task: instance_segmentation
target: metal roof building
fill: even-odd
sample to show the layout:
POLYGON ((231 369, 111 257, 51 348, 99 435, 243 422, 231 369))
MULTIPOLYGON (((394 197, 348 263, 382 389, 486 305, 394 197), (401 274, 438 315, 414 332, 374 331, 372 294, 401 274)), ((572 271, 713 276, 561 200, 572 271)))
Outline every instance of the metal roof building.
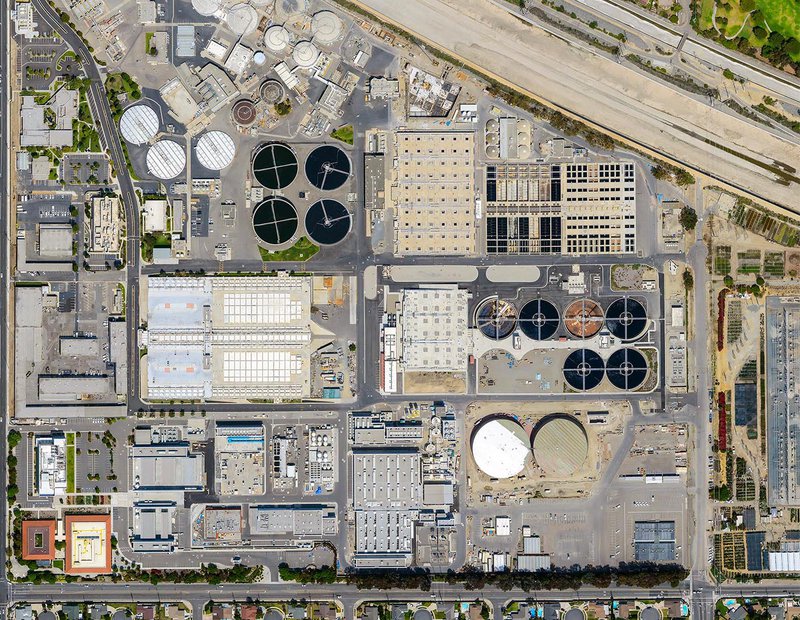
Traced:
POLYGON ((178 25, 176 28, 176 40, 175 57, 193 57, 196 55, 195 32, 194 26, 190 25, 178 25))
POLYGON ((332 334, 311 321, 312 277, 148 277, 147 396, 156 399, 200 399, 231 400, 259 398, 306 398, 311 392, 310 352, 332 340, 332 334))
POLYGON ((356 529, 354 565, 362 568, 399 567, 407 566, 411 563, 415 525, 423 499, 421 456, 415 449, 361 450, 353 451, 352 482, 356 529))
POLYGON ((674 521, 636 521, 634 525, 634 556, 636 561, 648 562, 659 561, 675 561, 675 548, 676 542, 674 521))
POLYGON ((177 508, 176 503, 171 501, 153 501, 151 502, 138 502, 134 504, 133 511, 131 545, 132 549, 136 552, 171 552, 174 548, 176 540, 172 530, 172 524, 177 508))
POLYGON ((202 454, 190 453, 190 447, 187 442, 177 444, 162 444, 133 446, 131 455, 133 476, 132 487, 133 491, 183 491, 192 490, 199 491, 204 488, 204 463, 202 454))

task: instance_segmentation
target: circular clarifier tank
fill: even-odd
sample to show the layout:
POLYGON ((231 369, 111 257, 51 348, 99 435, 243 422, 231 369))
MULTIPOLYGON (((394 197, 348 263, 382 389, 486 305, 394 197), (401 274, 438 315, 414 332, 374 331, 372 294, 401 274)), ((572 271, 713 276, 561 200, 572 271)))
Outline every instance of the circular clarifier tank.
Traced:
POLYGON ((554 336, 560 324, 560 318, 556 306, 550 302, 542 299, 538 299, 527 302, 523 307, 519 315, 519 325, 521 330, 525 335, 534 340, 546 340, 554 336))
POLYGON ((329 199, 321 199, 311 205, 305 217, 305 227, 309 237, 316 243, 323 245, 332 245, 341 241, 349 233, 351 226, 351 215, 343 204, 335 200, 329 199))
POLYGON ((493 340, 501 340, 507 338, 516 329, 517 323, 517 311, 513 304, 508 301, 492 297, 484 300, 478 307, 476 313, 476 325, 483 335, 493 340))
POLYGON ((299 41, 292 52, 292 58, 297 65, 302 68, 308 68, 312 67, 319 57, 319 51, 313 43, 309 41, 299 41))
POLYGON ((594 336, 601 330, 604 323, 604 316, 601 306, 595 301, 588 299, 581 299, 573 302, 568 306, 564 314, 564 321, 567 329, 575 338, 589 338, 594 336))
POLYGON ((298 162, 295 153, 287 144, 277 143, 268 143, 260 147, 253 160, 253 173, 256 180, 263 186, 273 190, 285 188, 295 180, 298 172, 298 162))
POLYGON ((234 5, 229 8, 225 15, 225 20, 231 30, 236 34, 240 36, 246 36, 255 31, 258 24, 258 15, 255 8, 246 3, 242 2, 234 5))
POLYGON ((272 196, 259 203, 254 209, 252 219, 254 231, 260 240, 269 245, 279 245, 287 242, 294 236, 298 228, 298 219, 297 212, 292 203, 282 197, 272 196))
POLYGON ((534 430, 532 443, 534 456, 537 465, 550 475, 569 476, 575 473, 584 463, 588 454, 588 440, 583 426, 574 418, 563 414, 554 414, 545 417, 539 422, 534 430))
POLYGON ((563 371, 565 380, 573 389, 581 391, 587 391, 595 388, 602 382, 604 375, 604 362, 598 353, 589 349, 578 349, 569 354, 564 363, 563 371))
POLYGON ((283 25, 273 25, 266 30, 264 37, 264 41, 267 48, 274 52, 282 52, 287 48, 290 42, 290 36, 288 31, 283 25))
POLYGON ((606 326, 613 335, 623 341, 631 341, 636 339, 644 333, 647 325, 647 314, 644 305, 636 299, 625 297, 616 300, 610 304, 606 310, 606 326))
POLYGON ((283 87, 277 80, 267 80, 260 86, 260 94, 263 101, 269 104, 274 104, 283 99, 285 94, 283 87))
POLYGON ((349 177, 352 169, 349 158, 343 150, 333 145, 324 145, 314 149, 308 156, 305 163, 305 172, 309 182, 319 189, 326 191, 334 190, 342 187, 349 177))
POLYGON ((253 102, 248 99, 241 99, 232 105, 231 114, 234 122, 243 127, 247 127, 251 125, 255 122, 257 114, 256 108, 253 102))
POLYGON ((343 28, 342 21, 333 11, 323 10, 313 15, 311 26, 314 41, 318 42, 323 45, 330 45, 342 36, 343 28))
POLYGON ((478 468, 491 478, 503 479, 518 475, 524 468, 531 454, 530 440, 521 424, 514 419, 506 416, 495 415, 482 419, 472 432, 471 445, 473 457, 478 468))
POLYGON ((635 390, 643 384, 648 374, 649 368, 646 358, 639 350, 628 347, 617 350, 610 356, 606 365, 606 372, 609 382, 618 389, 626 391, 635 390))

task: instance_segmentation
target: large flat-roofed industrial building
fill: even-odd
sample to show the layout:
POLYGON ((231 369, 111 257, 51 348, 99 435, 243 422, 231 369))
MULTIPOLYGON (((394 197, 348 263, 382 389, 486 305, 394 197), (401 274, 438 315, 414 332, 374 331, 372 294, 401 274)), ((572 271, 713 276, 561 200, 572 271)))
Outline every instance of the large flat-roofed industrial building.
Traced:
POLYGON ((193 452, 190 442, 184 439, 178 427, 138 427, 134 433, 134 444, 131 451, 132 490, 136 492, 166 492, 171 495, 169 499, 174 499, 177 493, 185 491, 201 491, 205 485, 205 473, 203 455, 198 452, 193 452))
POLYGON ((393 450, 358 450, 353 453, 352 497, 355 514, 355 546, 354 564, 358 567, 367 568, 405 567, 410 565, 413 558, 413 543, 415 526, 422 503, 422 492, 421 455, 414 449, 397 449, 393 450))
POLYGON ((490 254, 628 254, 636 252, 636 166, 631 160, 614 162, 494 163, 488 165, 486 171, 486 251, 490 254))
POLYGON ((800 470, 800 444, 794 439, 800 431, 800 408, 797 379, 800 375, 800 297, 783 297, 769 296, 766 303, 766 355, 767 365, 766 388, 766 404, 768 476, 768 501, 771 506, 800 506, 800 490, 798 486, 798 474, 800 470))
POLYGON ((401 131, 396 134, 395 151, 396 168, 391 190, 395 213, 394 252, 399 255, 469 255, 475 253, 474 133, 459 131, 401 131))
POLYGON ((336 504, 269 504, 267 505, 250 505, 248 511, 249 530, 252 537, 303 537, 316 538, 335 535, 338 529, 336 504))
POLYGON ((147 347, 147 397, 154 399, 206 399, 225 400, 306 398, 311 392, 310 353, 330 341, 333 336, 311 321, 310 315, 313 289, 311 277, 149 277, 146 285, 148 326, 142 341, 147 347))
POLYGON ((385 298, 385 311, 381 326, 381 390, 390 393, 397 391, 397 380, 400 372, 465 372, 471 349, 468 326, 468 308, 470 292, 455 285, 439 285, 388 293, 385 298))
POLYGON ((249 422, 217 422, 215 429, 214 449, 215 453, 215 480, 218 493, 225 496, 234 495, 261 495, 265 494, 266 476, 266 443, 264 424, 249 422))

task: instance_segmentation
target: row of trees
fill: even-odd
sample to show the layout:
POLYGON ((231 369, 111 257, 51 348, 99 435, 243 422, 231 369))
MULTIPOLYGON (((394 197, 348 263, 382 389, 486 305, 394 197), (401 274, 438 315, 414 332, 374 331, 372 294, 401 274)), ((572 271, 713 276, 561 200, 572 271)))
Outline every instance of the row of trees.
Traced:
POLYGON ((688 570, 679 564, 637 563, 621 563, 618 567, 604 566, 594 566, 567 568, 533 572, 511 571, 488 573, 469 567, 457 572, 450 571, 444 575, 434 575, 425 570, 417 569, 387 571, 383 570, 348 572, 340 576, 333 568, 326 566, 316 569, 294 569, 285 564, 280 564, 279 571, 282 580, 291 580, 303 583, 328 583, 341 582, 353 585, 361 589, 413 589, 429 591, 434 581, 440 580, 453 585, 462 585, 468 590, 479 590, 487 586, 493 586, 505 590, 520 589, 524 591, 543 590, 576 590, 585 585, 606 589, 612 585, 651 588, 667 583, 676 588, 688 575, 688 570))

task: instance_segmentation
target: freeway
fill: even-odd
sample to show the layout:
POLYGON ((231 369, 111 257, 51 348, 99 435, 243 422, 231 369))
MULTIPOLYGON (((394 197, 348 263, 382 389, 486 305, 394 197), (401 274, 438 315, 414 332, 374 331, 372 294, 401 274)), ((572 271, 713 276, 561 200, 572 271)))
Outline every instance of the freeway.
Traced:
POLYGON ((729 69, 738 75, 748 79, 782 96, 796 100, 800 97, 800 79, 772 66, 740 52, 726 48, 695 33, 689 19, 684 23, 683 27, 675 25, 668 20, 636 4, 622 0, 574 0, 580 4, 593 7, 610 18, 642 32, 653 38, 658 38, 670 45, 681 45, 681 51, 721 69, 729 69))
POLYGON ((426 44, 442 50, 459 61, 550 106, 554 106, 640 149, 689 167, 735 189, 772 204, 792 206, 798 180, 790 179, 788 185, 777 183, 774 167, 782 162, 791 167, 793 162, 800 161, 800 147, 710 105, 678 92, 609 59, 571 45, 518 18, 498 6, 478 0, 411 0, 399 4, 390 0, 365 0, 357 3, 367 11, 411 33, 426 44))

